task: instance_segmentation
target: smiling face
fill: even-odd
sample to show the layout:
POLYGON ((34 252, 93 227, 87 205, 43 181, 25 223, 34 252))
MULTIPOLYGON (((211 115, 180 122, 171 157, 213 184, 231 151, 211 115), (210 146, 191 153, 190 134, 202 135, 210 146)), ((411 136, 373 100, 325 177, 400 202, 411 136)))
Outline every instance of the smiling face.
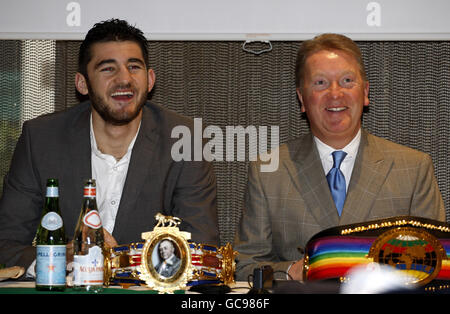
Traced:
POLYGON ((361 126, 361 119, 363 108, 369 104, 368 94, 370 85, 362 79, 358 64, 354 58, 346 52, 337 50, 321 50, 309 56, 306 60, 302 86, 296 90, 302 105, 301 110, 306 113, 310 124, 312 133, 323 142, 337 149, 344 148, 356 135, 361 126))
POLYGON ((123 125, 128 123, 133 120, 141 114, 141 110, 146 101, 148 92, 152 89, 155 79, 154 72, 150 69, 146 68, 145 61, 141 49, 137 43, 130 41, 111 41, 96 43, 91 47, 91 53, 92 57, 87 66, 87 78, 80 73, 76 74, 76 86, 79 92, 84 95, 89 95, 94 111, 100 115, 103 120, 114 125, 123 125))

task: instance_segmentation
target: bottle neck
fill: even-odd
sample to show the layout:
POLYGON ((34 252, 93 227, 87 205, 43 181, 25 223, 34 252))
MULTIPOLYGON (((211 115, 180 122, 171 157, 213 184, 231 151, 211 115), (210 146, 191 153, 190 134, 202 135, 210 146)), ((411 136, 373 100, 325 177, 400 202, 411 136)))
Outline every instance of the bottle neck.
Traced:
POLYGON ((95 210, 99 210, 97 209, 96 198, 94 197, 88 196, 84 196, 83 201, 83 209, 85 212, 88 211, 95 210))
POLYGON ((59 198, 57 197, 48 197, 47 195, 44 206, 44 211, 47 212, 53 211, 59 213, 59 198))

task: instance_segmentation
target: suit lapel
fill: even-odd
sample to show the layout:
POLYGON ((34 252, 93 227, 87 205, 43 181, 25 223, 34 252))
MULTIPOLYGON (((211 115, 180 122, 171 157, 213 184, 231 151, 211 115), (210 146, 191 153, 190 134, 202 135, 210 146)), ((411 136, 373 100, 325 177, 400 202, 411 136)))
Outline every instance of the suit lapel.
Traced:
POLYGON ((152 166, 159 140, 159 135, 156 128, 156 121, 148 108, 144 105, 142 120, 139 132, 134 145, 125 183, 122 194, 117 216, 115 221, 121 221, 121 224, 116 224, 113 233, 114 238, 119 238, 125 235, 128 228, 133 228, 127 222, 132 210, 137 210, 136 204, 139 194, 141 191, 140 187, 143 187, 150 170, 156 168, 152 166))
POLYGON ((86 179, 91 178, 91 156, 90 133, 90 103, 83 103, 78 106, 86 106, 86 109, 81 111, 81 112, 74 121, 70 128, 70 133, 68 137, 69 148, 68 161, 64 164, 68 165, 72 165, 69 178, 64 182, 70 182, 70 186, 65 187, 67 195, 70 195, 70 201, 76 204, 77 212, 77 216, 81 207, 83 191, 83 185, 86 179))
POLYGON ((284 164, 292 180, 294 187, 302 196, 310 213, 314 216, 318 224, 324 228, 353 223, 369 219, 372 206, 392 166, 392 160, 386 159, 377 147, 376 139, 362 129, 361 141, 350 182, 342 216, 339 217, 327 183, 320 158, 312 136, 310 134, 303 137, 299 144, 297 141, 295 151, 291 153, 293 162, 284 164))
POLYGON ((295 187, 299 192, 306 204, 307 209, 315 218, 318 224, 324 228, 331 227, 338 224, 339 220, 336 208, 331 195, 320 158, 315 144, 312 135, 308 134, 302 138, 301 142, 297 145, 296 150, 292 157, 293 163, 286 163, 286 167, 289 174, 295 187))
POLYGON ((374 202, 392 166, 392 160, 386 159, 383 155, 377 148, 376 143, 376 139, 362 129, 361 141, 351 178, 340 224, 347 224, 364 221, 370 218, 370 212, 374 202))

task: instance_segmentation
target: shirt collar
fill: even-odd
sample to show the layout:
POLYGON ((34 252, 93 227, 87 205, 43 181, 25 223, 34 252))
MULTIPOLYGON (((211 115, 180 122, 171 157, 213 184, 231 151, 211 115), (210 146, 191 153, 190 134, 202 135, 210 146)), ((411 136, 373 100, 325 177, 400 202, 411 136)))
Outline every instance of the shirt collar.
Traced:
MULTIPOLYGON (((355 136, 350 143, 346 145, 343 149, 339 149, 347 153, 346 158, 343 160, 349 160, 356 157, 360 143, 361 139, 361 127, 355 136)), ((336 151, 336 149, 322 142, 321 140, 314 136, 314 140, 319 153, 320 158, 321 160, 325 158, 327 158, 331 156, 332 152, 336 151)))
MULTIPOLYGON (((91 149, 94 154, 98 157, 104 159, 109 158, 106 156, 109 156, 115 159, 113 156, 106 154, 102 153, 98 148, 95 137, 93 128, 92 119, 92 114, 91 112, 90 119, 90 135, 91 149)), ((135 136, 132 141, 131 141, 127 150, 127 152, 120 160, 120 161, 128 159, 130 155, 135 142, 140 129, 141 123, 140 123, 137 131, 135 136)))
POLYGON ((173 255, 171 255, 166 261, 165 259, 165 263, 171 266, 175 264, 177 260, 176 256, 175 255, 174 253, 173 255))

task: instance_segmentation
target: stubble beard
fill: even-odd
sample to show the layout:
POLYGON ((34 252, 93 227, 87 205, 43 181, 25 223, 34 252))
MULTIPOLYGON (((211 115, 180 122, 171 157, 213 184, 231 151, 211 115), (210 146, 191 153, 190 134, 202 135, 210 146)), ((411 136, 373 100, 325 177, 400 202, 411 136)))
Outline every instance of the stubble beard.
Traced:
POLYGON ((110 124, 117 126, 125 125, 129 123, 135 119, 140 113, 147 100, 147 94, 144 94, 138 99, 137 106, 133 112, 114 112, 102 97, 93 91, 89 83, 87 83, 89 94, 90 100, 94 110, 101 116, 104 121, 110 124))

